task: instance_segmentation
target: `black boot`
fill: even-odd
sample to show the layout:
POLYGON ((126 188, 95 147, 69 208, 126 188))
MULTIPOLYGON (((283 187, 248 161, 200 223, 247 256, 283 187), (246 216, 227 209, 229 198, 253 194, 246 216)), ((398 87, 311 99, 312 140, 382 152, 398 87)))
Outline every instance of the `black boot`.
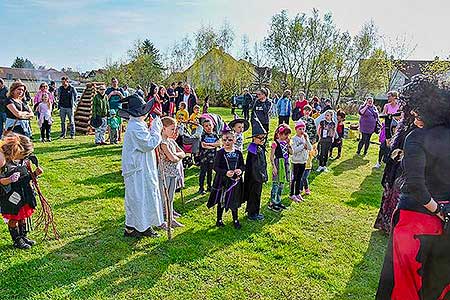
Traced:
POLYGON ((27 235, 26 224, 19 224, 19 233, 24 241, 29 245, 31 246, 35 245, 36 242, 35 241, 28 238, 27 239, 27 235))
POLYGON ((14 247, 20 249, 29 249, 32 247, 28 244, 27 244, 20 234, 19 231, 18 227, 9 227, 10 234, 12 239, 14 243, 13 244, 14 247))

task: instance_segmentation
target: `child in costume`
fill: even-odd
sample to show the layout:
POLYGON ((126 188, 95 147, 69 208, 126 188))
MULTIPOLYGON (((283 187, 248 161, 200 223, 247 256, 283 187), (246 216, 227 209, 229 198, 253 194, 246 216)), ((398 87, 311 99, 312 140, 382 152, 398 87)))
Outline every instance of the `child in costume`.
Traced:
POLYGON ((301 189, 300 188, 303 175, 309 155, 309 153, 312 149, 312 145, 306 132, 305 133, 306 127, 305 123, 301 120, 298 120, 295 126, 296 134, 292 140, 292 147, 293 153, 291 157, 292 165, 293 179, 291 183, 290 194, 292 200, 296 202, 304 201, 300 193, 301 189))
POLYGON ((236 142, 235 143, 235 148, 240 151, 243 152, 243 131, 244 133, 248 129, 250 124, 247 120, 239 118, 235 118, 234 120, 230 122, 228 126, 234 131, 235 135, 236 142))
POLYGON ((333 111, 328 109, 325 113, 325 119, 321 121, 318 128, 319 142, 319 156, 318 154, 319 166, 317 172, 325 171, 326 172, 328 171, 327 167, 327 163, 330 149, 335 137, 336 131, 336 123, 332 120, 333 116, 333 111))
POLYGON ((199 191, 200 194, 205 194, 204 186, 205 176, 207 180, 207 191, 210 191, 211 187, 212 179, 212 172, 215 160, 217 149, 220 145, 219 136, 213 132, 213 126, 210 120, 205 118, 202 122, 203 132, 201 137, 200 158, 199 191))
POLYGON ((123 107, 120 109, 123 117, 129 117, 128 127, 124 136, 124 140, 122 152, 122 174, 124 178, 125 188, 125 226, 124 236, 129 237, 140 237, 145 236, 156 237, 159 235, 154 231, 153 226, 162 226, 164 222, 161 194, 159 188, 158 171, 155 150, 161 141, 161 135, 162 125, 159 117, 155 117, 152 122, 150 130, 147 126, 145 120, 151 111, 153 105, 152 101, 146 102, 137 93, 123 99, 123 107))
POLYGON ((246 166, 244 181, 244 195, 248 197, 246 209, 248 215, 248 219, 253 221, 258 220, 263 220, 264 216, 260 212, 261 195, 263 184, 268 180, 267 167, 265 148, 265 141, 267 137, 267 133, 260 122, 253 122, 252 131, 252 143, 249 144, 246 162, 246 166))
MULTIPOLYGON (((185 226, 174 219, 174 212, 173 205, 175 192, 180 182, 180 178, 182 175, 180 171, 179 165, 185 156, 185 152, 181 149, 173 138, 175 135, 177 128, 175 119, 170 117, 163 117, 161 120, 163 125, 162 132, 162 139, 158 149, 159 157, 159 166, 158 164, 160 178, 159 182, 163 200, 165 196, 164 190, 167 190, 168 200, 170 207, 169 211, 171 215, 170 218, 172 221, 170 228, 177 227, 181 227, 185 226)), ((167 202, 163 201, 164 205, 167 202)))
POLYGON ((117 116, 116 111, 117 110, 111 109, 109 112, 110 116, 108 118, 108 124, 110 128, 110 135, 109 133, 110 144, 117 144, 118 142, 118 132, 121 125, 121 118, 117 116))
POLYGON ((291 130, 287 124, 282 124, 277 127, 274 136, 274 141, 272 144, 270 157, 272 165, 272 181, 273 179, 271 194, 271 200, 269 204, 269 209, 278 212, 286 208, 281 202, 281 197, 285 181, 288 185, 290 181, 289 156, 293 153, 289 138, 291 130))
POLYGON ((336 159, 338 159, 341 157, 341 153, 343 144, 344 133, 345 125, 344 123, 346 115, 344 111, 340 110, 338 110, 336 114, 337 116, 336 136, 331 146, 330 151, 330 158, 332 158, 332 153, 334 148, 337 148, 338 152, 336 159))
POLYGON ((218 151, 217 152, 214 163, 214 170, 216 174, 214 179, 214 183, 211 192, 207 205, 210 208, 217 204, 217 216, 216 227, 223 227, 224 225, 222 218, 224 210, 231 210, 233 218, 233 224, 236 229, 240 229, 241 227, 238 218, 238 209, 241 205, 242 199, 243 184, 242 179, 244 168, 244 162, 242 153, 234 147, 235 138, 233 131, 225 127, 222 133, 223 148, 218 151))
MULTIPOLYGON (((2 156, 4 156, 2 163, 0 183, 2 187, 0 194, 0 205, 2 217, 8 221, 8 228, 15 248, 22 249, 28 249, 36 243, 27 237, 27 229, 26 220, 32 216, 37 204, 34 191, 31 182, 31 165, 28 158, 34 150, 33 145, 29 138, 19 134, 9 133, 5 139, 5 143, 1 146, 2 156)), ((35 177, 43 173, 42 167, 37 167, 34 172, 35 177)))

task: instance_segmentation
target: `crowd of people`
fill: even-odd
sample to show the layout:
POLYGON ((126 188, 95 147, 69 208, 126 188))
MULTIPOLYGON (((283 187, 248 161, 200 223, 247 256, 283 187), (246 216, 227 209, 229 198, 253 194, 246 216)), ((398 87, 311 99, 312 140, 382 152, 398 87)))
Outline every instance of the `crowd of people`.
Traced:
MULTIPOLYGON (((238 212, 245 202, 247 218, 252 221, 264 220, 261 210, 263 184, 271 178, 272 184, 268 208, 277 213, 286 208, 282 200, 285 185, 289 186, 289 197, 294 202, 302 202, 311 192, 308 180, 316 156, 318 163, 317 172, 326 172, 329 158, 337 147, 337 159, 341 157, 344 134, 345 111, 333 109, 330 100, 314 98, 309 102, 301 92, 293 102, 291 90, 286 90, 281 97, 271 100, 268 88, 259 89, 253 98, 248 89, 244 91, 243 119, 236 114, 233 121, 225 123, 220 116, 208 112, 208 100, 204 101, 201 114, 199 100, 189 84, 173 83, 167 88, 152 83, 146 96, 140 87, 131 95, 113 77, 110 88, 100 84, 92 101, 92 125, 95 129, 95 144, 106 145, 105 134, 108 130, 110 143, 115 144, 122 139, 123 127, 122 117, 128 120, 123 140, 122 159, 122 173, 125 185, 125 237, 158 237, 157 228, 170 232, 175 228, 184 226, 180 221, 181 214, 174 210, 173 204, 176 191, 184 187, 184 161, 187 155, 183 137, 185 132, 198 144, 191 149, 195 164, 199 167, 199 195, 209 193, 207 207, 217 209, 215 226, 224 227, 223 213, 230 210, 235 229, 241 229, 238 212), (269 143, 270 119, 276 116, 279 124, 273 131, 273 138, 269 143), (244 152, 244 132, 251 128, 250 143, 244 152), (270 152, 268 162, 265 154, 270 152)), ((379 168, 385 163, 382 183, 384 191, 375 227, 389 234, 390 238, 376 299, 443 299, 450 294, 450 276, 435 275, 440 273, 449 274, 445 268, 450 261, 447 251, 450 246, 450 187, 445 175, 450 168, 450 91, 429 77, 417 77, 400 92, 388 91, 388 100, 380 114, 371 96, 358 108, 360 137, 356 155, 367 155, 373 134, 379 134, 380 147, 375 168, 379 168)), ((37 164, 33 172, 30 162, 34 162, 30 120, 36 115, 41 132, 41 141, 51 141, 52 112, 55 106, 59 108, 62 125, 61 138, 66 136, 65 118, 69 119, 70 137, 74 137, 73 115, 76 102, 76 91, 64 77, 60 88, 42 83, 32 103, 24 84, 15 81, 8 90, 0 79, 1 117, 4 122, 3 139, 0 144, 0 207, 3 218, 7 221, 14 247, 27 250, 36 243, 27 237, 28 230, 26 221, 34 212, 36 201, 32 187, 32 179, 44 172, 37 164)))

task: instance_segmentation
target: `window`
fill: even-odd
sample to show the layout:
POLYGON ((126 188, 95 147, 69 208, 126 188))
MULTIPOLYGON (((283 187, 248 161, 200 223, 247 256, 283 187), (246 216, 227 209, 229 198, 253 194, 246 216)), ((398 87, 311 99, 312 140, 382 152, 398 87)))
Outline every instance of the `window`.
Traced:
POLYGON ((8 80, 13 80, 13 74, 7 73, 6 78, 8 80))

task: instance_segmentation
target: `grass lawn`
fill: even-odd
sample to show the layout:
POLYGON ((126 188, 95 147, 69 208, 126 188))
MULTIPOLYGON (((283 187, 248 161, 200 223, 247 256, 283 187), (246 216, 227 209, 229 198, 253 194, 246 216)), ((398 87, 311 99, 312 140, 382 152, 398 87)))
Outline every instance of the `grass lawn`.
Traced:
MULTIPOLYGON (((313 172, 310 177, 312 194, 302 203, 290 203, 286 189, 283 202, 289 208, 280 214, 267 210, 271 183, 266 183, 263 193, 263 209, 266 219, 261 222, 249 222, 244 215, 244 209, 239 210, 243 229, 238 231, 233 228, 230 212, 225 214, 226 227, 219 229, 215 227, 215 209, 208 210, 205 204, 207 197, 194 194, 198 188, 198 169, 194 166, 186 172, 186 187, 184 194, 189 203, 182 205, 178 194, 175 204, 176 209, 184 215, 179 219, 186 227, 175 230, 173 241, 168 241, 164 234, 159 238, 132 239, 123 237, 124 219, 124 186, 120 170, 121 162, 121 145, 94 147, 93 136, 78 136, 73 140, 58 140, 59 122, 53 125, 53 143, 35 143, 36 152, 45 171, 40 181, 41 188, 53 207, 61 237, 59 241, 41 241, 42 233, 39 229, 30 233, 39 243, 28 251, 13 250, 6 225, 0 227, 0 299, 259 299, 374 299, 387 240, 384 235, 372 229, 381 199, 380 177, 383 171, 372 169, 379 147, 372 145, 366 158, 355 156, 356 141, 344 140, 343 158, 331 162, 330 172, 319 174, 313 172)), ((211 112, 220 112, 226 119, 231 120, 230 110, 213 108, 211 112)), ((276 126, 274 119, 271 128, 276 126)))

